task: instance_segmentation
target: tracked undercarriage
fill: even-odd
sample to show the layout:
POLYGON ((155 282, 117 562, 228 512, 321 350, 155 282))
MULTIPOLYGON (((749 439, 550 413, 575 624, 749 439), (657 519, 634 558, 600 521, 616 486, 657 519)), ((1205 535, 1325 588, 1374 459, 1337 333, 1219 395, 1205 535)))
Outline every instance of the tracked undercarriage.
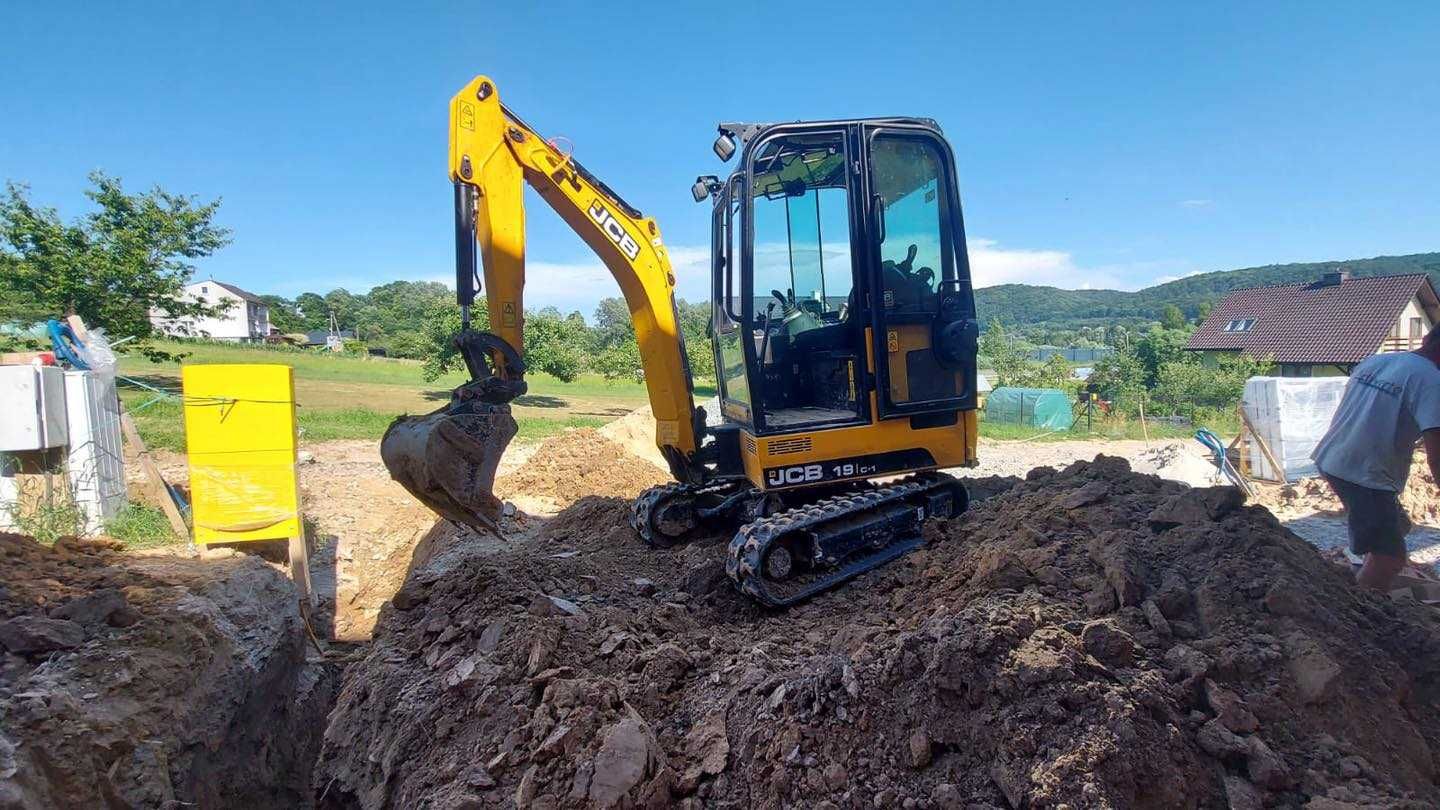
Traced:
POLYGON ((726 572, 741 592, 768 607, 787 607, 900 557, 923 544, 923 526, 928 519, 956 517, 968 508, 969 496, 961 481, 943 473, 926 473, 883 484, 864 483, 841 486, 821 496, 809 489, 788 503, 780 494, 759 491, 742 482, 704 487, 670 484, 649 489, 635 502, 631 523, 644 541, 653 546, 668 547, 687 540, 697 527, 725 517, 740 525, 729 545, 726 572))

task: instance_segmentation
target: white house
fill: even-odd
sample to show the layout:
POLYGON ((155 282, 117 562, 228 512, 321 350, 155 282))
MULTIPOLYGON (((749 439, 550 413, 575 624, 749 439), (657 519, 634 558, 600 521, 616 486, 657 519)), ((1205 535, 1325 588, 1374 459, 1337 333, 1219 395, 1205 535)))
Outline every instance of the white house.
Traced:
POLYGON ((151 324, 168 336, 207 337, 211 339, 244 342, 262 342, 271 332, 267 305, 257 296, 233 285, 217 281, 213 278, 188 284, 184 290, 187 298, 210 305, 226 304, 223 310, 218 316, 197 318, 186 317, 170 318, 160 311, 152 308, 150 315, 151 324))

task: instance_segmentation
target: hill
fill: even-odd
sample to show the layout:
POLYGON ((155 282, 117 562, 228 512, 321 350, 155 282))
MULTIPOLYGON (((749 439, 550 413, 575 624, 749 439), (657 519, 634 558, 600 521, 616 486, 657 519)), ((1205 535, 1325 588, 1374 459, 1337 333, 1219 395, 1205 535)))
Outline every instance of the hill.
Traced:
POLYGON ((996 317, 1007 325, 1045 324, 1055 329, 1120 322, 1158 319, 1165 305, 1176 304, 1188 318, 1197 317, 1202 304, 1217 302, 1226 292, 1239 288, 1290 284, 1319 278, 1324 273, 1343 269, 1358 277, 1424 272, 1440 287, 1440 252, 1337 261, 1272 265, 1203 273, 1132 292, 1109 290, 1070 290, 1013 283, 975 290, 977 310, 985 323, 996 317))

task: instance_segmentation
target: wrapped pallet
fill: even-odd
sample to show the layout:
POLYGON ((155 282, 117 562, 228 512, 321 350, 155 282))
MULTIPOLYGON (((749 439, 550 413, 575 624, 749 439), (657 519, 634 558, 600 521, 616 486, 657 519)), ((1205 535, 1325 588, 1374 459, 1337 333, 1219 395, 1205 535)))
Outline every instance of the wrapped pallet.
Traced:
POLYGON ((117 515, 127 502, 120 420, 120 410, 113 378, 92 370, 72 370, 64 372, 65 403, 68 432, 67 470, 72 498, 80 513, 83 533, 88 536, 100 533, 108 521, 117 515))
POLYGON ((1266 456, 1258 441, 1248 442, 1248 463, 1253 476, 1265 480, 1291 482, 1318 474, 1310 455, 1327 430, 1343 395, 1348 377, 1293 378, 1289 377, 1253 377, 1247 381, 1244 391, 1242 407, 1258 439, 1264 443, 1281 467, 1278 471, 1266 456))

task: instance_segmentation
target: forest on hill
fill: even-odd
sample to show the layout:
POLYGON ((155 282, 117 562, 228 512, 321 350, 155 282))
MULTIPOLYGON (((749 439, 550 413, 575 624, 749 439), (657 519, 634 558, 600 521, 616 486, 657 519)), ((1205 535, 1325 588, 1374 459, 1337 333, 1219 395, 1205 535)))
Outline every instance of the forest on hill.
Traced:
POLYGON ((1435 284, 1440 288, 1440 253, 1417 254, 1337 261, 1272 265, 1197 274, 1133 292, 1110 290, 1072 290, 1012 283, 975 290, 977 310, 985 324, 995 319, 1011 326, 1043 325, 1051 329, 1075 329, 1083 326, 1132 325, 1160 320, 1167 306, 1177 306, 1187 319, 1195 319, 1231 290, 1250 287, 1284 285, 1319 279, 1323 273, 1345 270, 1358 277, 1427 272, 1435 284))

